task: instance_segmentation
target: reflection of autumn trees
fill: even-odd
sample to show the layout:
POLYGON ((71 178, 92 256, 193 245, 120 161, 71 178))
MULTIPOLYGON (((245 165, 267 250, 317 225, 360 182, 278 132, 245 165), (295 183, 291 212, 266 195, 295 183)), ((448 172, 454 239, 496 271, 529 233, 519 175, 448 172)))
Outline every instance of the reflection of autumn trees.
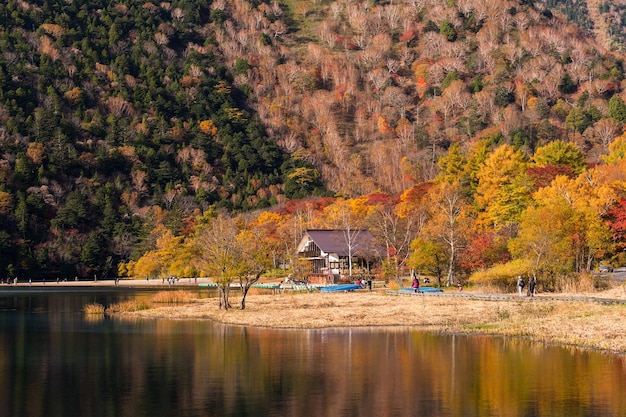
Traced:
MULTIPOLYGON (((0 340, 0 368, 7 370, 0 379, 5 409, 17 413, 21 405, 28 404, 28 410, 50 410, 58 399, 75 398, 63 404, 63 411, 78 415, 95 413, 93 402, 88 395, 75 395, 84 392, 101 392, 101 408, 114 411, 119 415, 134 415, 149 412, 154 415, 172 415, 184 410, 205 410, 211 415, 256 414, 261 410, 269 415, 344 415, 347 407, 353 415, 387 415, 390 409, 402 415, 485 415, 514 416, 527 414, 584 416, 596 405, 609 415, 620 415, 625 406, 623 395, 624 358, 603 353, 549 346, 520 339, 434 334, 405 330, 323 330, 283 331, 214 324, 202 321, 129 319, 115 324, 116 333, 101 334, 97 324, 86 324, 93 332, 51 332, 50 337, 35 343, 26 332, 25 338, 5 337, 0 340), (77 384, 72 392, 63 391, 67 381, 77 384), (88 356, 75 353, 78 347, 95 354, 88 356), (20 370, 19 377, 13 371, 16 367, 20 370), (49 383, 63 379, 63 384, 49 383), (123 392, 112 391, 123 386, 123 392)), ((67 305, 52 306, 57 311, 67 311, 67 305)))

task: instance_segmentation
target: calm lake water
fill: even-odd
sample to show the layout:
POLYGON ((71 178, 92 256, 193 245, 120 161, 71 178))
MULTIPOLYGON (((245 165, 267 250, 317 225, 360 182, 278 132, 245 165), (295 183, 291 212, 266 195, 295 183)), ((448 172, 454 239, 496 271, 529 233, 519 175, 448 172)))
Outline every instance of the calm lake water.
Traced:
POLYGON ((626 356, 537 344, 523 340, 492 337, 439 335, 406 329, 310 330, 284 331, 217 325, 208 321, 138 320, 84 317, 81 306, 96 301, 106 304, 133 297, 146 297, 150 294, 112 291, 93 293, 81 292, 25 293, 8 296, 0 290, 0 417, 37 416, 64 417, 83 416, 378 416, 626 416, 626 356))

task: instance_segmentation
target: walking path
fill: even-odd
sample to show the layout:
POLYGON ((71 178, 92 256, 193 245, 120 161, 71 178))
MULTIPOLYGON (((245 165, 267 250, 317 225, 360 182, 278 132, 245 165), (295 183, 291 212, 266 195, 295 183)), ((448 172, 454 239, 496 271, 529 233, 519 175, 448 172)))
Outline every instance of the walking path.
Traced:
POLYGON ((160 279, 140 280, 130 279, 91 280, 43 281, 19 281, 16 283, 11 282, 10 284, 2 283, 0 286, 0 293, 4 290, 9 290, 17 288, 24 290, 29 287, 40 290, 60 288, 86 288, 99 287, 99 288, 108 287, 141 288, 172 287, 196 287, 202 283, 206 284, 213 281, 208 278, 181 278, 172 282, 167 280, 160 279))
POLYGON ((548 293, 535 295, 534 297, 520 297, 516 294, 499 294, 495 293, 491 294, 484 293, 464 292, 428 292, 416 293, 412 291, 398 290, 400 291, 388 290, 386 294, 401 296, 422 296, 445 297, 457 297, 462 298, 492 301, 505 300, 513 300, 560 301, 574 301, 593 302, 605 304, 626 304, 626 289, 624 289, 624 295, 620 298, 608 296, 573 295, 571 294, 550 294, 548 293))
MULTIPOLYGON (((128 279, 112 280, 90 280, 68 281, 38 281, 30 283, 26 281, 8 284, 4 283, 0 285, 0 294, 18 291, 23 292, 29 288, 40 291, 52 291, 68 289, 111 288, 115 287, 140 289, 171 288, 187 289, 191 288, 205 287, 213 282, 210 278, 182 278, 173 282, 161 279, 141 280, 128 279)), ((544 293, 538 294, 534 297, 520 297, 516 294, 486 293, 481 293, 469 291, 459 292, 454 291, 413 293, 413 291, 399 290, 386 290, 387 295, 402 296, 454 297, 490 301, 507 300, 562 301, 582 301, 606 304, 626 304, 626 286, 621 286, 607 292, 581 295, 573 294, 558 294, 544 293)), ((281 289, 289 291, 290 287, 281 285, 281 289)), ((295 287, 291 289, 300 289, 295 287)))

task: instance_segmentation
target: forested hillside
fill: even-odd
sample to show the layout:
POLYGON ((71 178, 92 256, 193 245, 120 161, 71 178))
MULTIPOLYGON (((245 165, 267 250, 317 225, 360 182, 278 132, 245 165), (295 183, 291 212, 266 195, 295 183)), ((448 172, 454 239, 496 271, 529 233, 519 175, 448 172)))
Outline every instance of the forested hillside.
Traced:
POLYGON ((587 1, 592 5, 597 5, 601 18, 601 22, 598 26, 598 29, 604 31, 609 39, 609 44, 612 48, 622 52, 626 51, 626 32, 624 29, 626 26, 626 2, 623 0, 613 1, 589 0, 587 1))
POLYGON ((256 93, 255 108, 270 133, 285 150, 303 157, 318 167, 330 188, 348 195, 359 195, 380 189, 396 193, 416 181, 434 178, 437 172, 436 161, 452 142, 466 146, 476 138, 491 137, 495 143, 509 142, 531 154, 538 145, 562 138, 578 144, 593 163, 620 130, 624 121, 615 109, 622 107, 623 57, 606 50, 584 31, 540 3, 496 0, 479 2, 468 0, 446 2, 415 0, 399 2, 293 2, 280 13, 286 25, 278 27, 263 16, 278 13, 262 4, 255 8, 245 1, 225 4, 225 17, 217 34, 226 59, 233 65, 246 55, 247 71, 234 78, 236 85, 252 87, 256 93), (271 45, 255 42, 267 31, 270 35, 271 45))
POLYGON ((624 29, 626 26, 626 1, 622 0, 614 0, 610 1, 602 0, 541 0, 547 7, 563 14, 569 22, 575 23, 586 32, 594 35, 597 41, 603 46, 612 50, 624 52, 626 49, 626 33, 624 29))
POLYGON ((182 1, 177 4, 128 1, 52 1, 12 1, 0 3, 0 183, 1 208, 0 257, 1 275, 22 276, 30 271, 66 276, 116 273, 116 264, 149 245, 144 238, 155 220, 180 233, 191 215, 214 205, 237 210, 265 207, 284 201, 286 196, 313 194, 322 183, 314 178, 307 182, 291 180, 289 174, 298 169, 313 170, 306 162, 293 160, 266 135, 258 117, 246 106, 246 93, 232 84, 232 68, 226 68, 215 39, 212 21, 218 14, 201 1, 182 1))
MULTIPOLYGON (((375 192, 398 193, 443 176, 441 157, 453 150, 465 158, 485 143, 484 153, 506 143, 529 161, 540 147, 558 139, 581 151, 582 163, 555 171, 578 175, 582 165, 598 164, 626 123, 623 55, 594 39, 584 22, 570 23, 558 4, 499 0, 308 1, 186 0, 155 3, 140 1, 11 1, 0 4, 0 223, 0 268, 3 274, 97 275, 116 274, 116 264, 136 258, 156 246, 154 230, 160 225, 178 236, 190 234, 199 214, 213 206, 238 211, 274 206, 290 199, 333 192, 350 198, 375 192)), ((617 6, 599 3, 600 13, 619 12, 617 6)), ((464 178, 470 194, 473 179, 464 178)))

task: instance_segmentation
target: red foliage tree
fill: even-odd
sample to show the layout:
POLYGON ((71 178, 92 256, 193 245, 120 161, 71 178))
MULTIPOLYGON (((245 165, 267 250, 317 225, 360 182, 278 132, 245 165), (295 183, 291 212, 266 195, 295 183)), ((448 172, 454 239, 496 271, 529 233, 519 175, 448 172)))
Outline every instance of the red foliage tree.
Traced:
POLYGON ((373 193, 368 195, 367 198, 367 204, 370 205, 386 205, 390 203, 391 201, 391 197, 389 194, 385 193, 377 192, 379 193, 373 193))
POLYGON ((535 185, 536 189, 539 189, 550 185, 553 180, 558 176, 563 175, 569 178, 574 178, 575 174, 571 167, 563 165, 558 166, 556 165, 548 165, 544 167, 532 167, 527 170, 527 173, 535 185))
POLYGON ((609 219, 609 223, 615 240, 620 243, 621 248, 622 247, 626 246, 626 199, 622 198, 610 209, 608 213, 609 219))
POLYGON ((474 235, 469 241, 466 248, 461 255, 459 263, 462 268, 469 271, 473 271, 480 269, 487 268, 495 264, 509 261, 511 257, 506 247, 506 241, 499 239, 496 234, 492 233, 474 235))

